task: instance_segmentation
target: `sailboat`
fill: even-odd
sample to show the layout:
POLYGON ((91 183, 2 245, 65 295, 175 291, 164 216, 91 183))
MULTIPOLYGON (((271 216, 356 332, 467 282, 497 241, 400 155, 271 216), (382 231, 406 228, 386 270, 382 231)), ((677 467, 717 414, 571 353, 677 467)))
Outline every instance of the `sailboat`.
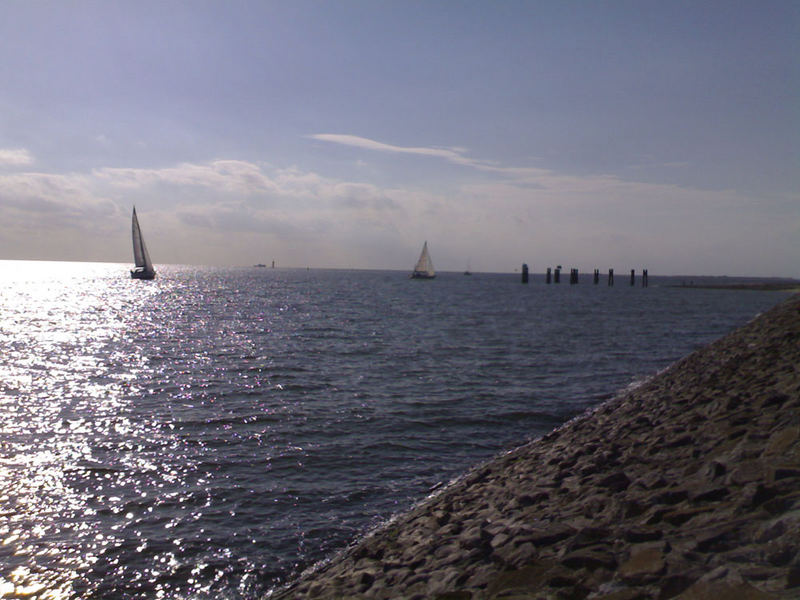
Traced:
POLYGON ((435 277, 435 272, 427 247, 427 242, 425 240, 422 251, 413 271, 410 278, 421 279, 431 279, 435 277))
POLYGON ((132 218, 132 235, 135 269, 130 271, 132 279, 140 279, 149 280, 154 279, 156 274, 148 252, 142 236, 135 208, 134 206, 132 218))

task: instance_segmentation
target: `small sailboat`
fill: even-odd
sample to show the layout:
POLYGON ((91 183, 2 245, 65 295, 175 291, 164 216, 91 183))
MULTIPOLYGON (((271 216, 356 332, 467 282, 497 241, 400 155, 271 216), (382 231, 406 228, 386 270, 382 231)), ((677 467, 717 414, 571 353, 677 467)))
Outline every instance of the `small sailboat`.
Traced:
POLYGON ((427 242, 425 240, 422 251, 413 272, 410 277, 417 279, 431 279, 435 277, 435 272, 427 247, 427 242))
POLYGON ((156 274, 148 252, 142 236, 135 208, 134 206, 132 218, 132 235, 135 269, 130 271, 132 279, 140 279, 149 280, 154 279, 156 274))

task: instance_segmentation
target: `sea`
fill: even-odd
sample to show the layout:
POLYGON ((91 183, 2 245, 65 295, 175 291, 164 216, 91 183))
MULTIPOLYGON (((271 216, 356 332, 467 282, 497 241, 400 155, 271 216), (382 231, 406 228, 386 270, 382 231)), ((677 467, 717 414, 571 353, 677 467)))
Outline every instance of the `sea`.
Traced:
POLYGON ((549 431, 654 374, 786 298, 789 293, 680 287, 696 281, 650 275, 648 288, 618 276, 613 287, 584 275, 578 284, 547 285, 538 273, 524 286, 518 273, 440 273, 435 280, 413 280, 400 271, 335 270, 159 266, 155 281, 131 281, 126 264, 0 261, 0 598, 83 599, 263 599, 296 574, 336 554, 364 534, 478 464, 549 431))

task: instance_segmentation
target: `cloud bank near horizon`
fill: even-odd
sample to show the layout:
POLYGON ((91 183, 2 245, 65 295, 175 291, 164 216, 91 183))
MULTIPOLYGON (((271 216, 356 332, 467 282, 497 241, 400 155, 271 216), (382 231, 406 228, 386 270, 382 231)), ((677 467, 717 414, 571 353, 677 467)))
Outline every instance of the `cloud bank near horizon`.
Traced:
POLYGON ((469 158, 465 149, 397 146, 358 136, 317 134, 312 139, 383 153, 413 154, 491 173, 487 178, 435 192, 410 186, 388 187, 365 181, 338 179, 298 167, 279 168, 258 162, 227 159, 184 163, 162 168, 99 167, 85 172, 49 173, 24 169, 35 162, 29 151, 0 151, 0 156, 25 157, 0 172, 0 216, 10 233, 0 244, 0 254, 7 258, 55 258, 128 260, 129 207, 136 203, 156 262, 215 264, 249 264, 273 257, 282 265, 369 268, 407 268, 423 239, 428 239, 439 270, 460 270, 469 258, 474 270, 510 271, 524 261, 543 267, 555 263, 573 264, 582 268, 648 266, 652 272, 799 275, 787 247, 800 228, 797 211, 765 210, 763 200, 728 191, 713 191, 625 180, 614 176, 579 176, 526 167, 507 167, 469 158), (749 251, 752 261, 730 264, 725 250, 732 242, 749 251), (36 252, 36 240, 47 239, 59 249, 55 256, 36 252), (763 271, 764 262, 771 263, 775 270, 763 271))

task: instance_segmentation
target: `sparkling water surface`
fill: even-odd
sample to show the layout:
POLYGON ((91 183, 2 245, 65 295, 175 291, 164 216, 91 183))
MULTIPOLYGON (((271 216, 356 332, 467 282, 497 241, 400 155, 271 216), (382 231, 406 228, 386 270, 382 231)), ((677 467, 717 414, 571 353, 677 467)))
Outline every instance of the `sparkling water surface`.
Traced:
POLYGON ((590 283, 545 285, 539 276, 523 287, 515 274, 440 274, 434 281, 412 281, 402 272, 160 267, 156 281, 130 281, 127 265, 0 261, 0 598, 97 599, 138 598, 261 598, 297 571, 331 555, 367 530, 477 463, 550 429, 748 320, 786 297, 786 293, 671 288, 673 280, 651 276, 649 288, 590 283))

